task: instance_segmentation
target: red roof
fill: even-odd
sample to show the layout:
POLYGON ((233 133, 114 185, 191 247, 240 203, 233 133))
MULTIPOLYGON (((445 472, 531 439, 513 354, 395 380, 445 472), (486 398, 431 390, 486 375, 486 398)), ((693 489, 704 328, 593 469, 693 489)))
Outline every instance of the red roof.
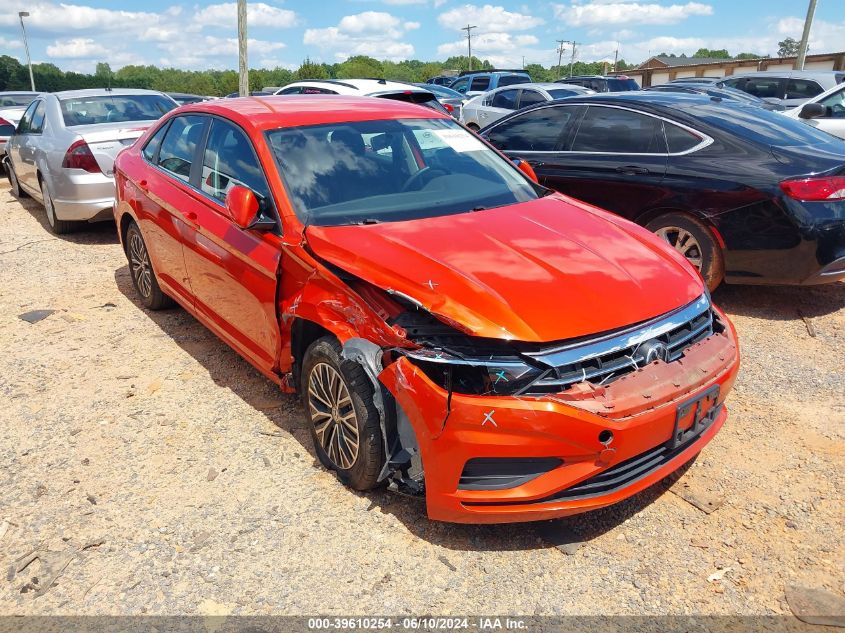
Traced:
POLYGON ((422 118, 450 118, 449 116, 426 107, 396 100, 370 97, 331 95, 289 95, 285 96, 226 98, 186 105, 179 108, 180 112, 196 111, 217 114, 257 130, 320 124, 385 119, 422 118))

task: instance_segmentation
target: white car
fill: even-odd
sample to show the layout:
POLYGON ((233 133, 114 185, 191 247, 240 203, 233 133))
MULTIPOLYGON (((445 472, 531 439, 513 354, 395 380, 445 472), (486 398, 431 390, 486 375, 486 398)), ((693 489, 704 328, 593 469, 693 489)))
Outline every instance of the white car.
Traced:
POLYGON ((408 83, 394 82, 382 79, 322 79, 320 80, 306 80, 294 82, 279 89, 273 94, 277 95, 322 94, 336 94, 354 96, 369 96, 411 102, 428 107, 447 114, 449 113, 432 92, 423 88, 408 83))
POLYGON ((811 99, 801 106, 783 113, 787 116, 801 120, 810 125, 834 135, 845 139, 845 83, 842 83, 811 99))
POLYGON ((463 106, 460 120, 468 127, 476 131, 494 122, 515 110, 539 103, 575 96, 594 94, 593 90, 579 86, 554 83, 526 83, 498 88, 470 99, 463 106))

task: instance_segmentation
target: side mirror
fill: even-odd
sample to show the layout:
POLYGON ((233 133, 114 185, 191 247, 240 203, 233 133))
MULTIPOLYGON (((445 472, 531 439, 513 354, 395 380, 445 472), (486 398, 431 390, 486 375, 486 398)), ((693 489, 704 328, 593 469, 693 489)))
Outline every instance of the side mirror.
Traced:
POLYGON ((798 116, 803 119, 811 119, 827 116, 827 108, 823 105, 819 103, 807 103, 802 106, 798 116))
POLYGON ((538 178, 535 172, 529 162, 523 159, 516 158, 511 160, 518 169, 534 182, 539 184, 538 178))
POLYGON ((253 192, 249 189, 239 185, 235 185, 226 193, 226 211, 231 220, 240 228, 249 228, 255 219, 259 210, 259 203, 257 198, 253 192))

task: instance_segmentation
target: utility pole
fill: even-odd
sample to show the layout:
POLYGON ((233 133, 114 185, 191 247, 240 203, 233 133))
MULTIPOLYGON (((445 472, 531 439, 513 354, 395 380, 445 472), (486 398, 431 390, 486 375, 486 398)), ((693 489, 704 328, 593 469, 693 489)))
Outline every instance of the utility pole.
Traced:
POLYGON ((20 11, 18 14, 20 21, 25 47, 25 49, 29 71, 31 85, 31 89, 34 93, 36 91, 29 48, 23 19, 25 17, 29 17, 30 13, 26 11, 20 11))
POLYGON ((244 97, 249 95, 248 61, 247 56, 247 13, 246 0, 238 0, 237 7, 238 39, 239 65, 239 96, 244 97))
POLYGON ((817 0, 810 0, 809 3, 804 25, 802 36, 799 46, 798 54, 795 64, 795 70, 804 70, 805 59, 808 46, 809 37, 816 8, 817 0))
POLYGON ((618 56, 618 43, 615 52, 613 67, 613 71, 616 72, 617 68, 618 56))
MULTIPOLYGON (((555 40, 559 44, 558 49, 559 58, 558 61, 558 79, 561 79, 562 56, 564 49, 564 45, 569 44, 573 46, 573 52, 574 50, 574 42, 567 40, 555 40)), ((571 67, 570 69, 570 76, 571 74, 571 67)))
POLYGON ((571 53, 570 67, 569 72, 569 76, 571 77, 573 73, 573 67, 576 50, 577 43, 573 41, 571 43, 572 48, 571 53))
POLYGON ((469 25, 469 23, 466 27, 462 27, 461 30, 465 30, 467 32, 468 54, 468 70, 472 71, 472 63, 471 40, 471 30, 477 28, 477 26, 469 25))

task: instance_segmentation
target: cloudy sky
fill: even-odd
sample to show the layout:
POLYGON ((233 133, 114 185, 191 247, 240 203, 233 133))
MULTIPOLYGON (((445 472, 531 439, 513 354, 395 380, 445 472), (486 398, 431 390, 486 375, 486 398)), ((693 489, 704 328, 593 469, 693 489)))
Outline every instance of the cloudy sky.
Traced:
MULTIPOLYGON (((618 45, 620 58, 637 63, 658 52, 691 53, 701 47, 726 48, 731 52, 777 53, 777 42, 787 36, 800 38, 806 4, 805 0, 557 0, 528 3, 511 0, 471 4, 456 0, 266 0, 248 3, 250 65, 254 67, 297 67, 305 57, 328 62, 342 61, 351 55, 363 54, 382 59, 441 59, 467 51, 460 27, 474 24, 473 52, 501 66, 519 66, 523 63, 556 64, 556 39, 579 41, 576 58, 584 61, 611 60, 618 45)), ((32 14, 26 21, 33 61, 51 62, 66 70, 92 71, 98 61, 109 62, 114 69, 127 64, 152 64, 192 69, 237 68, 236 3, 111 0, 81 0, 63 3, 49 0, 4 0, 0 15, 0 53, 25 58, 17 12, 25 9, 32 14)), ((810 46, 812 52, 833 52, 845 49, 845 0, 819 0, 810 46)))

